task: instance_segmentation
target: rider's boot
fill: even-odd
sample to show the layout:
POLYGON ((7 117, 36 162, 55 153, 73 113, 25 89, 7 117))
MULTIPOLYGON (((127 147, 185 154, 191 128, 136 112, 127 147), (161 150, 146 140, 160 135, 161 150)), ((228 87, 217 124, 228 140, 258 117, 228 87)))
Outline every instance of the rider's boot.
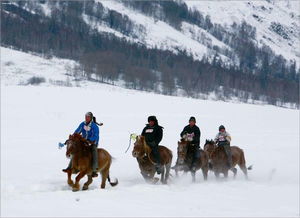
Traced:
POLYGON ((64 172, 67 173, 71 170, 72 166, 72 158, 69 163, 67 168, 61 170, 64 172))
POLYGON ((97 145, 93 144, 92 147, 92 167, 93 171, 92 173, 92 177, 96 177, 98 176, 97 172, 98 168, 98 154, 97 145))

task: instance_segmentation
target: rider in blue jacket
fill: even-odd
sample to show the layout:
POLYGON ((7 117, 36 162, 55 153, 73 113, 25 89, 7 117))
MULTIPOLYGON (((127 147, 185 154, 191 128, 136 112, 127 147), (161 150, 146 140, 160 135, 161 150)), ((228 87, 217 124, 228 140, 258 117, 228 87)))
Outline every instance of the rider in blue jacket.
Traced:
MULTIPOLYGON (((87 121, 82 122, 75 131, 74 133, 82 134, 83 137, 88 140, 94 144, 98 145, 99 139, 99 128, 96 123, 91 120, 92 121, 87 122, 87 121)), ((89 120, 89 115, 88 118, 89 120)), ((91 113, 90 111, 89 113, 91 113)))
MULTIPOLYGON (((102 125, 102 123, 100 124, 97 123, 95 118, 92 113, 93 112, 87 112, 85 115, 85 121, 81 123, 75 131, 74 133, 82 134, 82 136, 89 141, 92 149, 92 166, 93 172, 92 177, 97 177, 98 176, 97 172, 98 168, 98 155, 97 150, 99 139, 99 129, 98 125, 102 125)), ((67 172, 71 169, 72 165, 72 160, 71 160, 67 168, 62 170, 64 171, 62 172, 67 172)))

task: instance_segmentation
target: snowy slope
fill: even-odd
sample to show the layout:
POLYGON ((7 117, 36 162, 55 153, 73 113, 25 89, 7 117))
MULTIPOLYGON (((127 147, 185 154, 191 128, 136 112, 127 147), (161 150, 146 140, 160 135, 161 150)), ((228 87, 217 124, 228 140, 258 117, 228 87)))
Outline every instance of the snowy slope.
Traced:
MULTIPOLYGON (((78 63, 72 60, 55 58, 56 57, 46 58, 40 55, 32 53, 27 53, 10 48, 0 47, 1 51, 1 85, 36 85, 31 82, 35 78, 43 80, 40 85, 47 86, 83 87, 87 86, 92 87, 97 87, 101 86, 100 82, 96 75, 91 74, 91 80, 88 80, 84 73, 80 68, 78 63)), ((200 93, 198 97, 203 99, 220 100, 218 95, 214 92, 204 94, 200 93)), ((253 104, 269 104, 262 100, 256 100, 249 98, 247 102, 253 104)), ((119 80, 113 83, 116 86, 127 88, 123 80, 119 80)), ((288 108, 297 108, 297 105, 292 103, 280 104, 280 105, 288 108)), ((241 102, 241 100, 233 96, 232 98, 224 100, 231 102, 241 102)), ((177 92, 177 96, 186 96, 180 89, 177 92)))
MULTIPOLYGON (((300 65, 300 27, 299 23, 300 15, 300 5, 299 1, 287 0, 280 1, 274 0, 248 1, 206 1, 183 0, 190 10, 199 10, 204 17, 208 15, 214 24, 221 24, 226 30, 230 30, 230 25, 234 23, 241 24, 244 20, 250 25, 256 28, 256 43, 260 48, 264 45, 269 46, 275 54, 281 55, 288 60, 296 60, 298 69, 300 65)), ((157 48, 165 50, 169 50, 175 53, 185 50, 196 59, 201 59, 204 55, 212 60, 217 50, 224 63, 238 65, 239 60, 237 55, 233 49, 216 38, 212 34, 198 26, 183 22, 178 30, 167 23, 147 15, 126 5, 121 0, 95 0, 102 4, 107 12, 109 10, 128 16, 129 20, 134 23, 133 31, 130 36, 123 33, 119 30, 111 28, 107 22, 95 17, 92 18, 85 14, 82 14, 84 21, 92 27, 100 32, 112 33, 118 37, 126 39, 131 42, 143 44, 149 48, 157 48)), ((51 17, 51 11, 56 10, 53 5, 51 7, 47 0, 44 4, 38 3, 31 3, 25 9, 32 13, 36 13, 33 9, 36 7, 38 11, 42 11, 44 16, 51 17)), ((18 4, 11 2, 7 4, 18 4)))
POLYGON ((300 27, 299 23, 300 17, 300 1, 294 1, 290 0, 282 1, 237 1, 192 1, 186 0, 185 2, 189 7, 202 12, 205 16, 209 15, 213 23, 218 23, 224 25, 231 25, 233 22, 240 23, 244 20, 249 24, 257 28, 257 41, 259 45, 267 44, 276 54, 281 55, 288 59, 295 59, 299 64, 300 52, 300 27), (289 39, 285 39, 270 29, 271 24, 272 22, 279 23, 286 29, 289 39))
POLYGON ((33 77, 41 77, 45 78, 45 84, 50 84, 54 85, 56 83, 63 83, 67 84, 70 77, 66 74, 70 73, 67 70, 77 65, 74 61, 65 59, 61 59, 55 58, 47 59, 44 57, 22 52, 16 50, 3 47, 0 47, 1 55, 1 85, 26 85, 29 79, 33 77))
MULTIPOLYGON (((165 50, 169 50, 175 53, 179 50, 181 51, 186 50, 188 54, 192 56, 196 59, 202 59, 203 55, 207 55, 211 60, 214 53, 212 49, 208 48, 204 43, 196 39, 197 38, 191 35, 192 31, 195 35, 199 37, 201 33, 209 39, 210 39, 210 46, 218 46, 221 48, 225 48, 230 49, 230 48, 210 34, 197 26, 186 23, 182 23, 182 31, 180 31, 171 26, 167 23, 159 20, 157 20, 131 8, 124 6, 121 1, 114 0, 112 1, 108 1, 96 0, 99 2, 105 7, 111 10, 114 10, 124 15, 126 15, 133 21, 137 24, 142 26, 145 28, 145 32, 136 33, 138 38, 134 40, 128 39, 132 41, 137 41, 145 45, 150 48, 157 48, 165 50)), ((229 58, 223 55, 220 55, 223 61, 227 63, 233 63, 229 58)), ((103 28, 98 28, 98 30, 105 32, 110 32, 112 31, 107 31, 107 27, 102 25, 103 28)), ((115 36, 120 36, 119 32, 117 35, 115 36)))
POLYGON ((178 217, 205 216, 281 216, 299 217, 299 111, 274 107, 200 100, 177 97, 171 97, 136 91, 86 81, 81 83, 81 87, 77 87, 71 76, 69 80, 73 87, 61 87, 50 80, 67 80, 64 63, 71 63, 66 60, 47 60, 33 56, 27 59, 10 50, 1 49, 1 80, 1 215, 5 217, 30 216, 74 216, 78 217, 121 216, 174 216, 178 217), (164 130, 163 144, 170 148, 176 157, 176 147, 179 134, 190 116, 194 115, 201 130, 201 147, 206 139, 213 138, 220 124, 224 124, 233 137, 232 143, 241 147, 245 152, 247 164, 254 164, 254 169, 249 174, 250 180, 246 181, 239 169, 237 179, 233 181, 231 173, 228 181, 217 181, 211 173, 208 181, 204 182, 201 173, 197 172, 196 183, 191 183, 191 178, 189 174, 172 179, 168 185, 150 185, 145 183, 140 175, 136 161, 129 152, 125 154, 125 150, 128 145, 129 133, 141 133, 148 115, 156 114, 164 130), (65 149, 58 150, 57 143, 64 141, 83 119, 86 111, 93 111, 99 121, 104 122, 104 126, 100 130, 100 146, 108 150, 116 159, 112 165, 111 176, 119 179, 119 185, 113 188, 108 185, 106 190, 99 190, 100 179, 95 179, 89 191, 73 193, 66 183, 66 175, 60 171, 66 167, 68 161, 65 156, 65 149), (26 81, 37 72, 47 79, 40 86, 18 86, 22 81, 26 81), (16 69, 24 73, 19 77, 12 77, 16 69), (16 59, 12 61, 8 55, 3 57, 3 53, 15 55, 16 59))
MULTIPOLYGON (((300 15, 300 5, 299 1, 211 1, 194 1, 186 0, 185 2, 189 8, 200 11, 204 16, 209 15, 213 23, 217 23, 228 26, 235 22, 239 24, 244 20, 249 24, 256 28, 257 32, 256 42, 259 46, 268 45, 277 55, 281 55, 289 60, 296 60, 299 65, 300 51, 300 27, 299 23, 300 15), (288 39, 286 39, 276 33, 270 28, 272 23, 279 24, 288 35, 288 39)), ((147 32, 138 34, 138 41, 150 47, 155 47, 170 50, 176 53, 177 49, 182 50, 187 50, 195 59, 201 59, 205 53, 210 59, 214 54, 213 50, 209 49, 206 44, 198 40, 195 40, 195 36, 200 37, 202 36, 211 40, 211 46, 218 46, 222 49, 226 48, 230 50, 230 48, 203 29, 196 26, 184 22, 180 31, 172 27, 166 23, 145 15, 138 11, 124 6, 121 1, 114 0, 110 1, 105 1, 98 0, 102 5, 111 10, 114 10, 122 14, 127 16, 136 23, 145 27, 147 32)), ((221 55, 222 59, 226 62, 232 63, 233 60, 229 60, 226 56, 221 55)), ((104 26, 99 30, 106 32, 108 28, 104 26)), ((117 36, 121 36, 118 32, 117 36)))

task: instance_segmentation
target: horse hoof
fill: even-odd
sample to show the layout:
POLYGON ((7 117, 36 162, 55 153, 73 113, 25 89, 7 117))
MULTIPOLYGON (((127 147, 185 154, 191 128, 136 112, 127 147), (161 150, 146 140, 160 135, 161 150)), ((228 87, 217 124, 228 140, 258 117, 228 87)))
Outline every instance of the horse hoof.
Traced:
POLYGON ((88 186, 83 186, 82 190, 88 190, 88 186))
POLYGON ((72 187, 74 186, 74 185, 73 181, 68 181, 68 185, 72 187))
POLYGON ((80 185, 78 184, 74 184, 74 185, 72 189, 73 192, 81 190, 80 189, 80 185))
POLYGON ((159 178, 155 177, 152 179, 152 183, 155 184, 159 181, 159 178))

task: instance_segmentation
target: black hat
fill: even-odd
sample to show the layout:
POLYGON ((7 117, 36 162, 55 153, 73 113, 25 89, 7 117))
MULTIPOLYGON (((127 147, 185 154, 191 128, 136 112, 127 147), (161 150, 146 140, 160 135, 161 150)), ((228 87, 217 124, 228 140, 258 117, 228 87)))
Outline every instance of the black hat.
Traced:
POLYGON ((192 121, 196 122, 196 121, 195 117, 191 116, 193 117, 190 117, 189 122, 192 121))
POLYGON ((219 128, 219 132, 221 129, 225 129, 224 125, 220 125, 219 128))
POLYGON ((156 116, 149 116, 148 118, 148 122, 153 121, 157 123, 157 119, 156 116))

